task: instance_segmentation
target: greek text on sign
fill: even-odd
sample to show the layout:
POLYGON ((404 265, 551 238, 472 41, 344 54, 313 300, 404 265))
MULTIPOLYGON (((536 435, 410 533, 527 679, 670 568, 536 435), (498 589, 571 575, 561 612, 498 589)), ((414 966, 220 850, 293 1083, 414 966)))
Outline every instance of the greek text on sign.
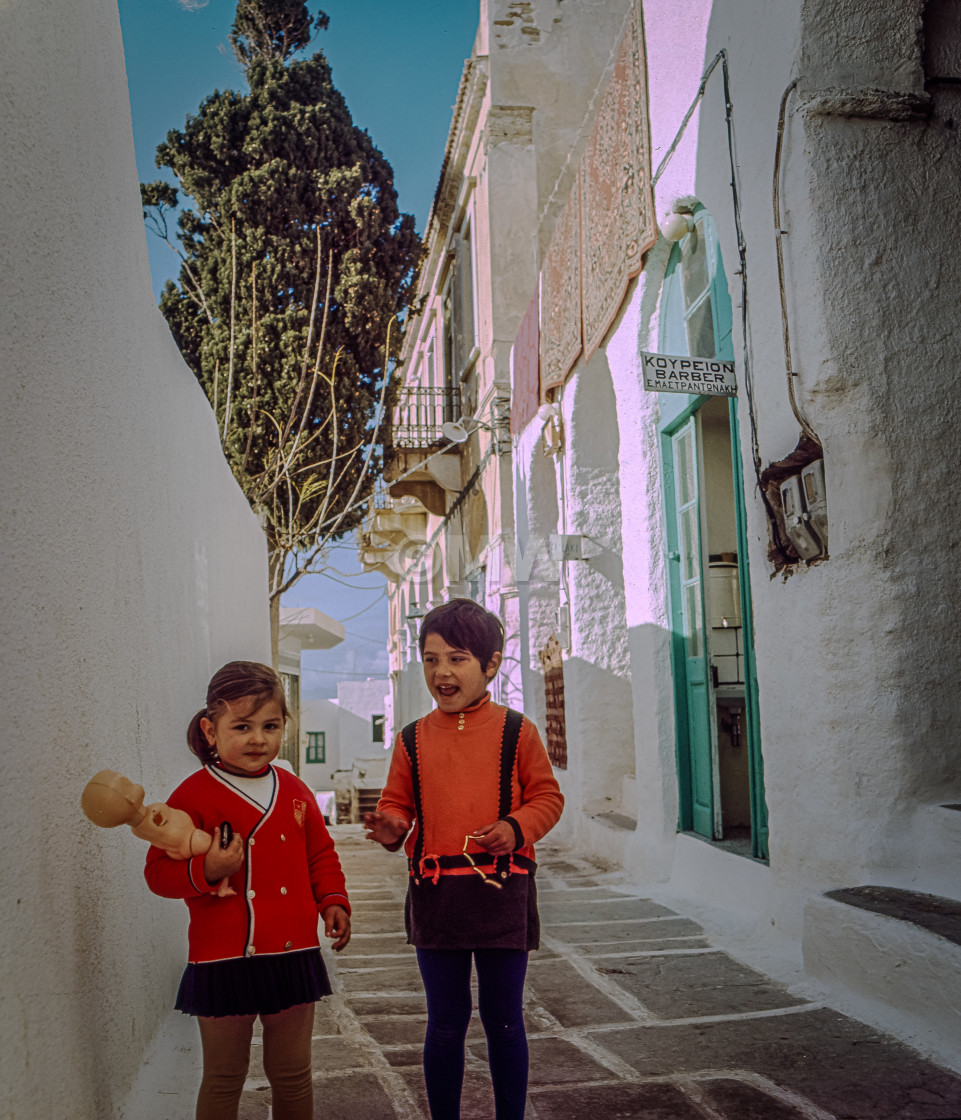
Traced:
POLYGON ((661 354, 641 351, 645 390, 659 392, 674 392, 705 395, 737 396, 734 361, 712 358, 699 358, 661 354))

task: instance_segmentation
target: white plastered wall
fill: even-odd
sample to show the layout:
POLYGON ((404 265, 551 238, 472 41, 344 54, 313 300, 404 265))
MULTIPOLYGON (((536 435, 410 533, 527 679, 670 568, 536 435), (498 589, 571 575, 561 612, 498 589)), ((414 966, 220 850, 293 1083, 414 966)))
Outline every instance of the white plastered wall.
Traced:
MULTIPOLYGON (((794 572, 787 581, 769 579, 767 520, 756 491, 748 405, 743 383, 739 412, 746 491, 765 778, 770 817, 771 895, 767 904, 780 927, 797 936, 804 899, 830 887, 869 881, 937 889, 937 858, 923 827, 912 832, 909 822, 937 800, 957 800, 958 653, 950 622, 958 603, 958 577, 944 529, 958 518, 954 471, 959 405, 939 374, 958 365, 958 339, 949 330, 961 277, 936 207, 918 206, 919 199, 940 197, 957 180, 958 148, 950 120, 960 100, 950 87, 935 90, 934 112, 928 119, 898 120, 869 104, 885 88, 898 98, 922 94, 920 4, 819 3, 782 7, 731 0, 692 4, 686 37, 678 35, 679 5, 651 0, 645 6, 654 153, 665 151, 695 91, 699 74, 722 46, 727 50, 746 258, 757 440, 761 467, 792 452, 801 431, 787 396, 772 210, 772 182, 778 106, 788 83, 797 76, 799 89, 788 99, 781 183, 788 302, 799 405, 825 446, 832 559, 794 572), (856 29, 870 24, 878 33, 861 37, 856 29)), ((741 291, 720 67, 657 189, 658 216, 680 195, 693 195, 709 209, 717 224, 734 309, 735 353, 744 378, 741 291)))
POLYGON ((3 609, 2 673, 10 712, 3 755, 0 900, 4 909, 0 991, 0 1114, 19 1120, 47 1117, 100 1120, 116 1115, 158 1023, 168 1014, 185 959, 186 907, 149 894, 141 874, 147 847, 126 830, 97 830, 80 813, 80 792, 92 773, 104 767, 118 769, 145 786, 149 800, 161 800, 195 767, 183 737, 188 719, 203 704, 207 680, 220 664, 234 658, 269 659, 265 540, 220 453, 214 418, 153 302, 135 166, 118 15, 113 0, 55 1, 46 5, 0 4, 0 128, 4 157, 0 171, 3 234, 0 265, 1 354, 5 404, 0 441, 3 609))

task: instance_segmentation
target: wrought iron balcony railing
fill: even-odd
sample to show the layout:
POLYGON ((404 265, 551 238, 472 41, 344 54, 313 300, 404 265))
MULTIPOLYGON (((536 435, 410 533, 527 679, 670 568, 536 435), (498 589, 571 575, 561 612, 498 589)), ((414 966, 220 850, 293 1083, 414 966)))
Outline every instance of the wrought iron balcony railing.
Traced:
POLYGON ((441 424, 460 418, 460 396, 458 388, 406 387, 401 388, 393 411, 392 426, 394 448, 408 450, 422 450, 434 447, 443 441, 441 424))

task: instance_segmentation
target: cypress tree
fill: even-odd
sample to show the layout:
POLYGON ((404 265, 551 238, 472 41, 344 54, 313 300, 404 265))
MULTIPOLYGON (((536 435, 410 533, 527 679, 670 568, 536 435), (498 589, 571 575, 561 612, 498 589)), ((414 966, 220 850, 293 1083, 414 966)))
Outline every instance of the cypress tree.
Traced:
POLYGON ((379 460, 371 439, 385 377, 389 334, 393 351, 400 337, 394 320, 409 298, 419 245, 411 215, 399 214, 391 166, 352 118, 322 51, 297 58, 329 21, 323 12, 312 17, 302 0, 239 0, 230 39, 247 78, 247 92, 215 91, 157 149, 157 166, 171 170, 178 186, 161 181, 141 186, 146 218, 172 245, 175 239, 182 262, 178 281, 166 284, 159 304, 183 355, 215 409, 225 455, 268 535, 272 629, 276 641, 280 595, 302 574, 323 565, 325 545, 356 527, 363 512, 355 505, 371 491, 379 460), (167 216, 179 207, 176 235, 168 233, 167 216))

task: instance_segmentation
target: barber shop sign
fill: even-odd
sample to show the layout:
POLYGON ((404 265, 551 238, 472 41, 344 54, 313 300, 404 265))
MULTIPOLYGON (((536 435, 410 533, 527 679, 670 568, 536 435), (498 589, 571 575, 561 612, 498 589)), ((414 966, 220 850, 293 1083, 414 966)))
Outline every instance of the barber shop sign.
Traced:
POLYGON ((641 351, 641 357, 645 390, 653 392, 673 392, 706 395, 737 396, 734 361, 711 358, 702 358, 661 354, 641 351))

